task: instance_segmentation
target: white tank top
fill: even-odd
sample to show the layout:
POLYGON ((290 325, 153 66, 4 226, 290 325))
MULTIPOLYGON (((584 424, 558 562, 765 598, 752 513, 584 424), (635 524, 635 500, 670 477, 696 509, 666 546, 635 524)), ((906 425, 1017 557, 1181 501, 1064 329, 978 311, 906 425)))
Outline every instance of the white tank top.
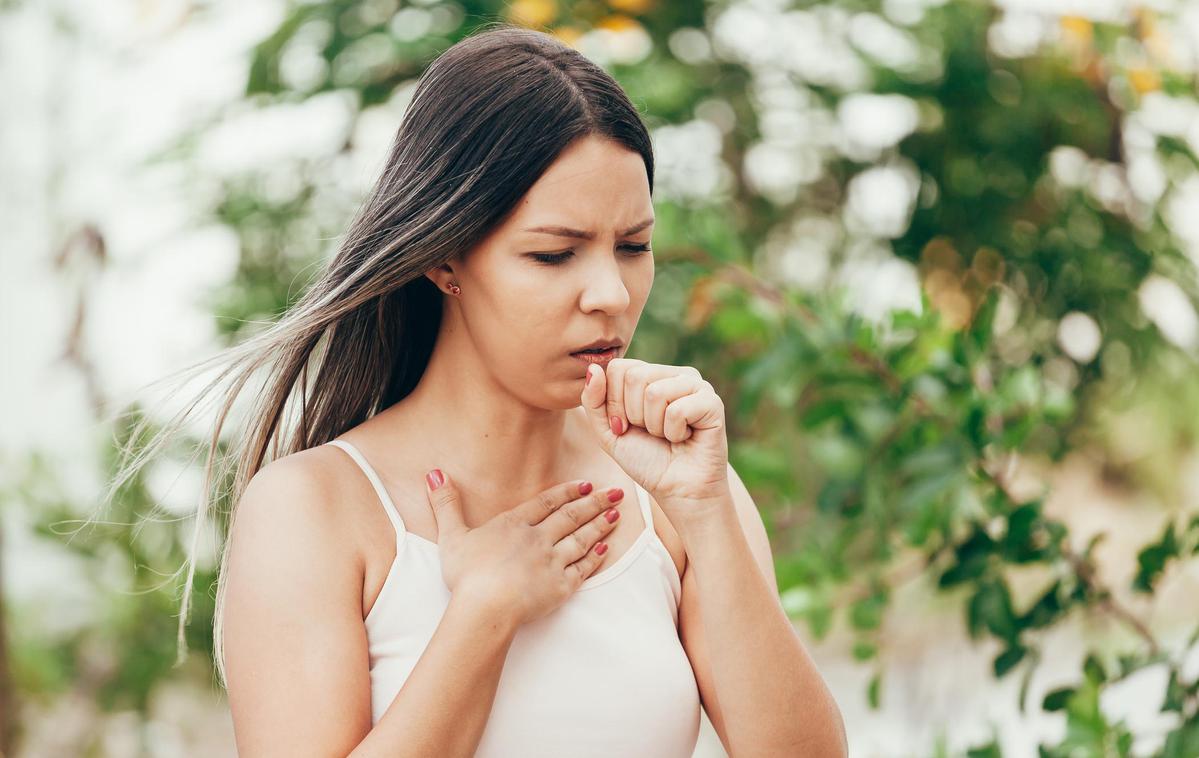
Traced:
MULTIPOLYGON (((700 701, 694 674, 678 634, 679 575, 673 559, 655 531, 647 492, 635 484, 645 528, 625 553, 587 579, 563 604, 544 617, 518 627, 505 662, 490 715, 475 758, 601 757, 692 758, 700 729, 700 701)), ((327 443, 344 449, 356 462, 373 485, 396 531, 396 555, 383 586, 364 622, 368 643, 371 689, 372 726, 382 717, 428 645, 451 598, 441 574, 438 544, 409 532, 376 473, 355 446, 341 439, 327 443)))

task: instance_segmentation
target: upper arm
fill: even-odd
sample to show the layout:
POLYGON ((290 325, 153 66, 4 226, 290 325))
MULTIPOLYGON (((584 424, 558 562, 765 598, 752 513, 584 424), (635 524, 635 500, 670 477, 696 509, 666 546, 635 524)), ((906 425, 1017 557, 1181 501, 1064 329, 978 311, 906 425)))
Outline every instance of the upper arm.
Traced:
MULTIPOLYGON (((693 669, 704 709, 726 751, 730 749, 724 720, 713 681, 712 670, 698 603, 698 592, 689 561, 682 577, 679 623, 680 637, 693 669)), ((777 594, 777 580, 768 535, 759 512, 749 492, 730 464, 728 468, 730 485, 739 522, 759 568, 777 594)))
POLYGON ((241 498, 230 529, 223 606, 223 643, 228 694, 239 755, 348 755, 370 730, 370 689, 367 644, 361 613, 361 567, 335 509, 336 502, 310 469, 290 455, 269 464, 254 476, 241 498))

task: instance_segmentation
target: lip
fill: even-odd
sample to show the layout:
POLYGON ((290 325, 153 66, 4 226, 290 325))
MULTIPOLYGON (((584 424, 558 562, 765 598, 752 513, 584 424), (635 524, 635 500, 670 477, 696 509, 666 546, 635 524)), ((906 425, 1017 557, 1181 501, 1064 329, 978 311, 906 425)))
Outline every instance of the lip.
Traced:
POLYGON ((618 350, 623 346, 623 341, 618 337, 615 336, 611 337, 602 337, 578 348, 575 352, 592 349, 611 346, 618 350))
POLYGON ((576 352, 571 354, 572 357, 586 364, 597 363, 602 364, 606 364, 616 357, 620 350, 620 346, 615 346, 601 353, 584 353, 576 352))

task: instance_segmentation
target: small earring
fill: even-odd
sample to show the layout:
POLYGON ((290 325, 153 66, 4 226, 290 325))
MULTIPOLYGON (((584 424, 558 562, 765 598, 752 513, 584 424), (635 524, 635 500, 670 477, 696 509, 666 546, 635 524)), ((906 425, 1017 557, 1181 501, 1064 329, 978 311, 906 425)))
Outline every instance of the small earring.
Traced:
POLYGON ((451 283, 449 286, 450 292, 455 295, 460 294, 461 290, 457 284, 451 283))

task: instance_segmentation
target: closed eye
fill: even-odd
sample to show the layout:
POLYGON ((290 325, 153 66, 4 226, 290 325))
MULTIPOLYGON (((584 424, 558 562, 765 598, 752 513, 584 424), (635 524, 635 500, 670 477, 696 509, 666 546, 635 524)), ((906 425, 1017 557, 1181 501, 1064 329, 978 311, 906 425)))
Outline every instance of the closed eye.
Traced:
MULTIPOLYGON (((533 253, 529 255, 542 264, 551 265, 558 265, 564 262, 574 254, 572 250, 568 250, 561 253, 554 254, 542 253, 533 253)), ((619 248, 625 250, 627 255, 631 257, 636 257, 652 251, 648 243, 638 244, 624 245, 619 248)))

